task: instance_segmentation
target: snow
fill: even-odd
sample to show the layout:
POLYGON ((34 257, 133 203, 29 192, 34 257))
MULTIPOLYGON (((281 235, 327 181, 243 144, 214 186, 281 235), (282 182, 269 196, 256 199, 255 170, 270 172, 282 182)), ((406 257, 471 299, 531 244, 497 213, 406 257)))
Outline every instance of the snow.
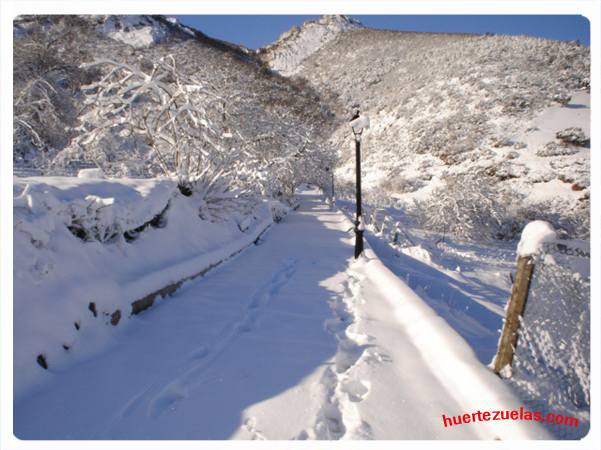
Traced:
POLYGON ((544 243, 556 241, 557 235, 552 225, 544 221, 538 220, 528 223, 522 232, 521 239, 519 243, 517 252, 520 257, 530 256, 540 252, 544 243))
POLYGON ((91 168, 89 169, 81 169, 78 171, 77 178, 92 179, 102 179, 106 178, 101 168, 91 168))
MULTIPOLYGON (((542 253, 535 254, 535 268, 513 366, 504 368, 505 383, 518 395, 523 405, 528 409, 571 415, 581 421, 578 429, 544 424, 556 439, 578 439, 587 434, 590 421, 590 341, 588 324, 590 319, 590 242, 564 239, 542 243, 542 253)), ((467 342, 481 363, 488 364, 495 354, 510 293, 516 265, 516 241, 464 242, 445 235, 415 228, 402 210, 391 208, 377 208, 364 204, 363 209, 366 226, 365 237, 388 268, 399 278, 403 280, 458 334, 467 342)), ((337 203, 350 219, 354 210, 354 203, 338 199, 337 203)))
POLYGON ((135 318, 124 333, 114 335, 110 347, 83 363, 58 370, 50 366, 44 387, 17 400, 14 409, 15 435, 22 439, 464 439, 502 439, 547 438, 539 424, 513 421, 482 422, 445 429, 440 418, 472 411, 519 408, 519 402, 506 386, 479 362, 470 348, 422 299, 384 266, 368 245, 360 260, 352 260, 353 237, 348 232, 352 222, 323 203, 317 191, 304 191, 299 209, 271 228, 258 246, 253 246, 205 276, 185 284, 176 296, 135 318))
MULTIPOLYGON (((494 409, 519 409, 520 403, 506 386, 478 361, 470 347, 454 330, 405 284, 383 265, 372 250, 368 248, 365 253, 368 260, 368 274, 374 287, 378 286, 383 291, 396 320, 401 326, 418 353, 432 374, 463 411, 474 411, 483 408, 483 405, 495 405, 494 409)), ((522 429, 506 423, 492 423, 490 428, 486 427, 476 430, 481 438, 495 436, 505 439, 542 438, 544 433, 538 434, 536 429, 522 429)))
POLYGON ((370 121, 368 116, 364 115, 358 117, 350 122, 350 126, 352 127, 354 133, 360 133, 370 127, 370 121))
POLYGON ((327 44, 337 38, 340 33, 362 28, 359 23, 345 16, 330 16, 326 15, 315 21, 307 21, 299 28, 295 27, 281 35, 276 42, 259 51, 265 53, 271 69, 285 76, 292 75, 297 72, 302 61, 327 44))
MULTIPOLYGON (((414 200, 427 201, 445 177, 467 176, 492 185, 500 197, 510 197, 515 203, 509 211, 536 217, 545 213, 548 221, 554 215, 558 222, 584 222, 580 217, 589 204, 590 149, 585 145, 564 145, 556 135, 568 128, 580 128, 585 137, 590 137, 590 95, 587 91, 589 56, 586 47, 528 37, 447 35, 430 33, 394 32, 364 28, 341 34, 288 70, 295 75, 304 77, 319 91, 334 92, 343 107, 357 102, 372 119, 372 130, 363 141, 364 198, 372 203, 411 208, 414 200), (539 150, 551 141, 566 155, 541 156, 539 150), (566 69, 583 82, 573 84, 564 75, 566 69), (552 99, 560 95, 563 100, 572 99, 563 106, 552 99)), ((340 159, 335 171, 337 185, 343 188, 354 183, 354 155, 351 134, 345 121, 340 121, 329 140, 339 151, 340 159)))
MULTIPOLYGON (((360 224, 368 243, 363 257, 352 261, 352 223, 321 202, 318 191, 302 192, 298 214, 276 201, 259 200, 235 211, 213 205, 221 219, 211 218, 203 196, 183 197, 172 179, 109 179, 98 169, 82 169, 76 178, 44 177, 14 178, 14 311, 15 435, 26 438, 319 439, 499 439, 551 437, 533 423, 484 423, 444 429, 439 418, 478 410, 513 409, 522 405, 575 415, 588 427, 590 416, 590 268, 589 241, 556 241, 564 219, 587 219, 590 190, 590 97, 579 77, 587 74, 588 56, 581 46, 524 38, 484 38, 366 30, 343 16, 328 16, 282 35, 277 43, 257 52, 276 72, 306 77, 317 91, 332 92, 340 107, 358 100, 376 120, 363 146, 365 199, 388 207, 380 224, 366 207, 360 224), (548 222, 534 221, 524 229, 518 251, 520 256, 551 252, 538 258, 514 366, 503 368, 504 382, 484 367, 494 353, 515 266, 515 242, 462 242, 433 230, 418 229, 400 207, 427 200, 448 185, 445 177, 484 172, 499 193, 515 199, 517 223, 540 217, 558 221, 557 233, 548 222), (138 316, 129 317, 131 302, 220 264, 218 268, 182 285, 176 295, 138 316), (567 104, 549 106, 549 99, 567 95, 565 89, 578 89, 567 104), (526 111, 503 111, 525 101, 537 104, 526 111), (35 361, 42 354, 50 367, 45 371, 35 361), (117 311, 122 315, 117 327, 110 324, 117 311), (567 143, 564 134, 580 138, 567 143), (568 216, 577 209, 583 216, 568 216)), ((170 29, 148 16, 109 16, 96 30, 118 41, 143 50, 165 40, 170 29)), ((336 172, 337 194, 344 198, 345 181, 354 182, 354 146, 348 124, 342 119, 329 144, 343 150, 336 172)), ((288 129, 275 123, 276 113, 257 131, 251 122, 214 132, 229 141, 246 126, 250 136, 288 129)), ((270 173, 295 173, 294 181, 316 171, 293 162, 270 173)), ((251 189, 271 175, 254 168, 243 174, 251 189)), ((296 153, 297 145, 288 137, 280 142, 296 153)), ((192 35, 194 31, 168 18, 169 23, 192 35)), ((184 92, 196 92, 199 85, 183 83, 184 92)), ((279 191, 265 181, 261 192, 279 191)), ((13 28, 16 40, 28 29, 13 28)))
POLYGON ((113 39, 119 41, 137 48, 146 48, 161 42, 167 36, 167 32, 161 24, 149 16, 129 15, 124 15, 120 16, 108 16, 102 24, 97 26, 97 31, 104 34, 113 39))
POLYGON ((53 373, 87 358, 106 347, 114 338, 113 326, 107 324, 109 316, 119 309, 123 318, 120 327, 127 324, 132 302, 168 285, 216 264, 252 243, 273 221, 272 210, 277 210, 281 217, 284 213, 278 203, 261 201, 249 210, 230 213, 225 220, 212 222, 198 218, 199 199, 181 196, 172 179, 106 179, 55 177, 14 178, 14 335, 15 399, 46 383, 51 375, 36 364, 37 355, 43 354, 53 373), (69 231, 68 225, 87 232, 86 242, 69 231), (159 222, 138 232, 133 231, 163 214, 159 222), (124 239, 126 231, 136 240, 129 242, 124 239), (98 312, 96 316, 88 309, 92 302, 98 312))
POLYGON ((432 264, 432 257, 430 252, 425 248, 421 245, 416 245, 418 246, 404 247, 401 251, 405 254, 411 257, 428 265, 432 264))

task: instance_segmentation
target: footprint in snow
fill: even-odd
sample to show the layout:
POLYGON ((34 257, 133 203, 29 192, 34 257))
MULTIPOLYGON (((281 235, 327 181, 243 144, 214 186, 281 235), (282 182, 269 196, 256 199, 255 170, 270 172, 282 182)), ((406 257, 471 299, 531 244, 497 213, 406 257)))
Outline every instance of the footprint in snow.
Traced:
POLYGON ((170 384, 151 400, 148 410, 148 415, 152 418, 156 418, 168 410, 174 411, 178 403, 186 397, 185 389, 178 383, 175 382, 170 384))
POLYGON ((307 430, 302 430, 298 435, 294 436, 291 440, 306 440, 310 439, 310 436, 307 430))

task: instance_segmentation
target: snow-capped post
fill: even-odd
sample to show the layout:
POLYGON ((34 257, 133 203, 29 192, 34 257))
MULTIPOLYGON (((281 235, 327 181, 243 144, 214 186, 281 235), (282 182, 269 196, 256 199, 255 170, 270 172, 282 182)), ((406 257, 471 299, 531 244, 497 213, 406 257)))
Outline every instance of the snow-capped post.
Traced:
POLYGON ((506 315, 497 353, 492 362, 494 372, 504 378, 511 376, 511 367, 518 339, 518 335, 521 319, 524 313, 528 296, 531 281, 534 270, 534 256, 542 250, 543 243, 556 240, 556 234, 553 228, 549 223, 542 221, 532 221, 524 229, 517 250, 518 256, 516 274, 512 287, 511 295, 506 308, 506 315))
POLYGON ((356 260, 363 251, 363 236, 364 226, 362 221, 361 198, 361 157, 360 153, 361 139, 362 132, 366 129, 368 129, 370 125, 368 116, 362 116, 360 113, 359 105, 353 105, 354 113, 351 119, 350 124, 355 140, 356 168, 356 207, 355 230, 356 241, 355 242, 355 258, 356 260))

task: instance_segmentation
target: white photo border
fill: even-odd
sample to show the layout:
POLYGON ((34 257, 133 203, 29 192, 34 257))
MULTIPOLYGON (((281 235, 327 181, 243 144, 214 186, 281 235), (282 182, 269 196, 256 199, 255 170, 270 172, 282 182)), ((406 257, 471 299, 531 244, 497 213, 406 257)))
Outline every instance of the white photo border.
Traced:
MULTIPOLYGON (((0 383, 0 448, 5 449, 104 449, 110 447, 122 450, 168 448, 172 449, 265 448, 269 449, 302 448, 362 449, 366 448, 395 449, 400 445, 429 449, 435 447, 455 449, 486 448, 505 449, 514 448, 517 443, 498 441, 354 441, 310 443, 301 441, 97 441, 22 441, 13 436, 12 351, 12 292, 13 278, 12 215, 6 212, 12 204, 12 153, 7 152, 12 146, 12 96, 8 95, 12 90, 12 19, 20 14, 162 14, 166 15, 187 14, 285 15, 308 14, 435 15, 584 15, 590 23, 591 79, 591 123, 601 123, 600 110, 600 21, 601 11, 598 0, 462 0, 269 0, 81 0, 65 1, 43 0, 33 1, 1 0, 0 19, 1 69, 0 98, 1 106, 0 133, 0 195, 0 383)), ((599 201, 601 168, 599 125, 591 127, 591 394, 591 429, 588 435, 580 441, 520 441, 519 448, 548 449, 601 449, 600 421, 600 331, 601 311, 599 306, 601 269, 600 256, 601 213, 599 201)))

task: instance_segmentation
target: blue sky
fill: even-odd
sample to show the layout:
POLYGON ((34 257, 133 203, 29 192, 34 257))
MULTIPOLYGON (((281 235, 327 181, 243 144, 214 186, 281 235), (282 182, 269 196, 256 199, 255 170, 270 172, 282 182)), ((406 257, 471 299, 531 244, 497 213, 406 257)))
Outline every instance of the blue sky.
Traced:
MULTIPOLYGON (((585 45, 590 45, 589 22, 585 17, 574 15, 537 15, 533 16, 515 15, 511 16, 497 15, 424 15, 420 16, 410 15, 352 15, 367 27, 406 31, 453 32, 481 33, 490 32, 498 34, 527 35, 559 40, 578 40, 585 45)), ((212 37, 243 45, 250 48, 258 48, 274 41, 285 31, 309 19, 315 19, 320 16, 297 15, 291 16, 273 15, 182 15, 176 17, 183 23, 199 30, 212 37)))

